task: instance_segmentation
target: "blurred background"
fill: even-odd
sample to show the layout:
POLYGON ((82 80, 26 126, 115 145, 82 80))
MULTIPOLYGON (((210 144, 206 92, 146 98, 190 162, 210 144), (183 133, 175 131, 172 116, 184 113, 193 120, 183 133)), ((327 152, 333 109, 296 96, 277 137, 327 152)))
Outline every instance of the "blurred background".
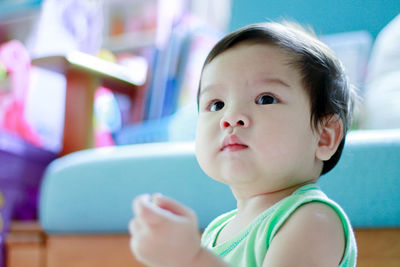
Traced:
POLYGON ((0 228, 2 241, 13 220, 37 220, 37 205, 41 179, 48 164, 57 158, 73 152, 94 147, 117 146, 132 144, 194 140, 197 114, 196 95, 202 64, 211 47, 225 34, 248 24, 272 20, 294 20, 315 30, 316 34, 334 50, 342 61, 352 84, 358 89, 361 99, 351 129, 379 129, 400 128, 400 1, 396 0, 305 0, 125 0, 0 0, 0 228))
MULTIPOLYGON (((83 72, 101 72, 93 103, 93 138, 89 143, 95 146, 116 145, 121 144, 193 139, 196 111, 194 104, 200 69, 207 53, 214 43, 224 34, 250 23, 272 20, 294 20, 313 29, 341 58, 353 85, 358 88, 362 96, 366 97, 371 76, 382 76, 380 70, 372 69, 379 63, 372 52, 376 39, 384 27, 399 14, 400 6, 398 1, 319 1, 253 1, 249 3, 243 0, 230 1, 168 0, 96 0, 78 1, 68 0, 22 1, 0 0, 0 41, 3 53, 0 68, 1 89, 0 102, 0 129, 13 133, 38 146, 56 153, 62 150, 66 105, 67 73, 69 69, 81 67, 83 72), (132 87, 120 93, 122 85, 109 88, 103 84, 105 79, 118 80, 127 78, 132 87), (103 59, 91 64, 92 57, 79 57, 79 62, 70 59, 71 54, 77 51, 103 59), (63 56, 68 65, 67 69, 58 61, 63 56), (103 66, 104 61, 115 63, 118 67, 103 66), (12 64, 7 61, 13 52, 12 64), (29 67, 21 70, 24 64, 29 67), (93 68, 93 64, 101 70, 93 68)), ((390 118, 400 110, 393 109, 377 115, 369 107, 380 108, 365 100, 358 114, 353 128, 398 127, 398 119, 390 118)), ((391 61, 399 57, 398 46, 392 42, 389 48, 394 54, 386 58, 391 61)), ((387 104, 398 106, 386 99, 381 99, 387 104)), ((379 57, 386 56, 377 51, 379 57)))

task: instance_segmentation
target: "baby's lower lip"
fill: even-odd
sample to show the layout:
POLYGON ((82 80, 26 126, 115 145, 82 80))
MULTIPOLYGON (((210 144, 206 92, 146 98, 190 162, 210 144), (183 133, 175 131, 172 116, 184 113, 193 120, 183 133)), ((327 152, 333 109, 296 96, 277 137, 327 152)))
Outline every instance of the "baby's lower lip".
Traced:
POLYGON ((221 151, 227 151, 231 152, 240 151, 248 148, 248 146, 240 144, 235 144, 231 145, 228 145, 222 148, 221 151))

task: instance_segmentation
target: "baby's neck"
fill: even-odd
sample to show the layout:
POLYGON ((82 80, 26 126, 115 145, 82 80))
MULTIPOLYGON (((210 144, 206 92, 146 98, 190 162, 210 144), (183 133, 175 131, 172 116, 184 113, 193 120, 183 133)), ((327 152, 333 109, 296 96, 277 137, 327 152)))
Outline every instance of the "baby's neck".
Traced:
POLYGON ((231 188, 234 195, 237 201, 238 215, 243 214, 251 215, 253 213, 258 215, 278 202, 286 197, 291 195, 295 191, 299 188, 307 184, 314 182, 315 181, 307 181, 307 182, 284 188, 279 190, 261 193, 251 193, 241 192, 232 188, 231 188))
POLYGON ((232 238, 238 234, 246 228, 255 218, 281 200, 290 195, 304 184, 300 184, 295 186, 289 187, 282 190, 267 193, 250 195, 242 194, 236 191, 232 190, 237 200, 237 212, 235 216, 221 231, 218 236, 216 244, 220 244, 232 238))

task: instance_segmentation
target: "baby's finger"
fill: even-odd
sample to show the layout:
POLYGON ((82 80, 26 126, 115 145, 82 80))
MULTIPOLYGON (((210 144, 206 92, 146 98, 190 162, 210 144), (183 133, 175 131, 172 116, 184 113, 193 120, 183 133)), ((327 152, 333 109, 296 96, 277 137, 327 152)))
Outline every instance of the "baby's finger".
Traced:
POLYGON ((140 219, 143 223, 151 224, 155 224, 159 223, 165 219, 170 215, 170 212, 166 212, 168 211, 162 209, 155 204, 152 199, 150 195, 141 195, 135 199, 133 204, 135 216, 140 219))
POLYGON ((148 201, 149 203, 151 200, 151 196, 148 194, 142 194, 144 195, 140 195, 135 198, 132 203, 132 209, 135 216, 140 216, 140 214, 142 210, 142 204, 140 203, 148 201))
POLYGON ((162 209, 166 210, 176 215, 180 216, 191 217, 195 217, 194 212, 190 209, 179 202, 171 198, 164 196, 160 194, 156 194, 153 196, 154 202, 155 204, 162 209))

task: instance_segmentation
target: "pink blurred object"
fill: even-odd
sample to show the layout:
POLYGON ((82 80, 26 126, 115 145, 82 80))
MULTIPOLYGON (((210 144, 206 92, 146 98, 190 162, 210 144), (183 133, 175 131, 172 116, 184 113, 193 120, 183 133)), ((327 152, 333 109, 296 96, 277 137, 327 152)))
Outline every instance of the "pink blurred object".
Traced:
POLYGON ((96 147, 115 146, 115 142, 110 131, 104 130, 97 130, 95 133, 95 147, 96 147))
POLYGON ((16 40, 13 40, 0 45, 0 60, 6 69, 10 80, 11 90, 8 94, 0 94, 0 129, 6 130, 11 133, 15 134, 19 136, 30 143, 40 147, 42 145, 39 137, 27 122, 24 115, 25 109, 25 102, 30 83, 30 57, 23 44, 16 40))
POLYGON ((95 131, 95 147, 114 146, 115 142, 112 136, 112 132, 118 131, 121 127, 121 115, 119 107, 115 97, 113 93, 109 88, 101 87, 96 90, 95 97, 94 109, 95 131))

